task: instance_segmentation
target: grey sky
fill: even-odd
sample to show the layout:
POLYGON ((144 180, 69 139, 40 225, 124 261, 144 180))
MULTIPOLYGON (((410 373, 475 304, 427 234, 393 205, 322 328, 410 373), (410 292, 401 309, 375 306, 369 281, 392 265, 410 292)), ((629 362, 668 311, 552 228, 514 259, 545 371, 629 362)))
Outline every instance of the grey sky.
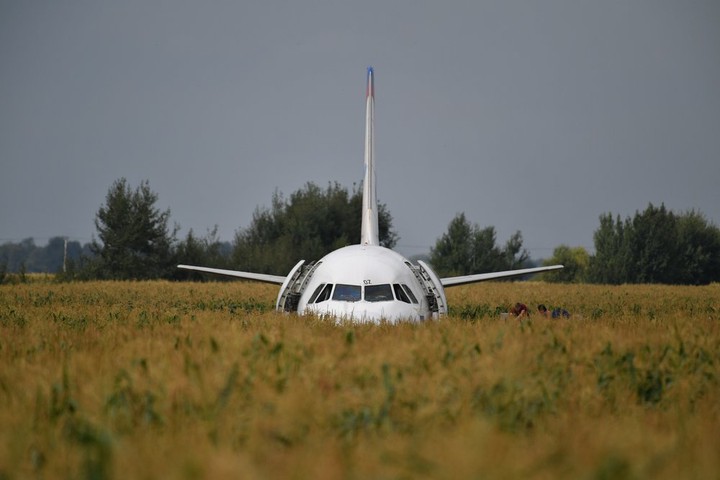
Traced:
POLYGON ((322 186, 335 179, 348 188, 362 179, 365 69, 370 64, 376 69, 376 153, 379 199, 388 206, 400 236, 398 251, 410 255, 427 251, 459 211, 481 226, 495 225, 502 244, 518 229, 533 257, 548 257, 559 243, 592 249, 592 235, 605 211, 626 217, 654 202, 679 212, 697 208, 717 225, 720 219, 720 3, 716 1, 611 0, 605 1, 264 1, 37 1, 0 1, 0 242, 33 236, 40 244, 56 234, 87 242, 95 232, 93 218, 113 181, 125 176, 134 188, 145 178, 184 235, 190 227, 201 234, 217 223, 222 239, 231 240, 236 229, 248 226, 256 206, 269 206, 274 189, 289 195, 310 180, 322 186))

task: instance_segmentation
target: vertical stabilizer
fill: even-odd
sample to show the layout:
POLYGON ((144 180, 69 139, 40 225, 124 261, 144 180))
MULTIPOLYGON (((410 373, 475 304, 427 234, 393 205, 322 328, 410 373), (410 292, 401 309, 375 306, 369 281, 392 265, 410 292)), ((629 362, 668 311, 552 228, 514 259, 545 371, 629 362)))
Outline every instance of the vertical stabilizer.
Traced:
POLYGON ((361 245, 379 245, 378 212, 376 193, 374 163, 374 146, 373 142, 374 126, 374 72, 372 67, 369 67, 367 71, 366 123, 365 144, 365 176, 363 186, 363 205, 361 235, 361 245))

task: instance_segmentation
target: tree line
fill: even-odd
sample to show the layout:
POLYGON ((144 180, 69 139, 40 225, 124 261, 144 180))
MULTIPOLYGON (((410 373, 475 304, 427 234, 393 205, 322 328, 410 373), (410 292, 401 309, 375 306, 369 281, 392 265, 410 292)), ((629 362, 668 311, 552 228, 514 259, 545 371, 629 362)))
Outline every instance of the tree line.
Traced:
MULTIPOLYGON (((26 272, 56 272, 58 280, 123 279, 204 279, 202 274, 176 269, 178 263, 209 266, 281 275, 286 274, 299 259, 316 260, 339 247, 358 243, 361 220, 362 189, 350 191, 336 182, 322 188, 310 182, 288 197, 277 191, 272 195, 271 207, 256 207, 249 227, 238 229, 232 242, 221 242, 217 235, 217 226, 199 236, 191 229, 182 240, 177 238, 178 225, 170 225, 171 209, 161 210, 156 206, 158 197, 146 180, 134 189, 122 178, 113 183, 95 217, 96 237, 87 245, 55 236, 46 247, 37 247, 32 239, 0 245, 0 283, 8 280, 10 271, 21 276, 26 272)), ((699 212, 678 213, 650 204, 645 210, 623 220, 608 213, 600 216, 600 225, 594 233, 595 254, 591 255, 582 247, 558 246, 544 264, 565 264, 564 270, 543 273, 542 279, 554 282, 704 284, 720 281, 720 231, 699 212)), ((501 245, 492 226, 482 228, 458 213, 430 250, 428 260, 441 277, 528 267, 533 266, 519 230, 501 245)), ((380 243, 389 248, 395 247, 398 238, 387 205, 379 204, 380 243)))
MULTIPOLYGON (((58 280, 203 279, 203 274, 176 269, 177 264, 202 265, 281 275, 286 274, 300 258, 317 259, 337 248, 359 242, 361 218, 362 189, 349 190, 333 182, 324 189, 310 182, 287 198, 277 191, 273 194, 271 208, 256 208, 250 226, 237 231, 233 242, 223 242, 217 237, 217 225, 204 235, 198 235, 191 229, 184 238, 177 238, 179 226, 170 224, 171 211, 157 208, 158 195, 151 189, 148 180, 133 189, 124 177, 113 183, 95 217, 96 238, 82 247, 78 242, 69 242, 68 255, 63 253, 65 240, 61 237, 52 238, 47 247, 37 247, 32 239, 23 240, 20 244, 7 243, 0 246, 0 283, 10 280, 9 273, 19 274, 20 279, 25 273, 38 272, 57 273, 58 280)), ((385 204, 380 204, 378 216, 380 243, 391 249, 398 239, 392 225, 392 218, 385 204)))
POLYGON ((623 220, 619 215, 615 217, 608 213, 600 216, 600 225, 594 233, 595 254, 590 256, 585 252, 565 246, 558 247, 549 262, 563 262, 567 266, 563 270, 546 274, 548 278, 560 281, 581 281, 610 284, 639 283, 654 283, 700 285, 720 281, 720 230, 706 219, 701 213, 693 210, 679 214, 667 209, 662 203, 659 207, 649 204, 645 210, 623 220))
POLYGON ((0 283, 7 273, 16 273, 22 275, 29 273, 57 273, 67 269, 68 265, 76 264, 82 257, 90 255, 89 244, 83 245, 77 241, 69 240, 61 236, 57 236, 50 239, 46 246, 37 246, 33 238, 26 238, 17 243, 9 242, 0 245, 0 283))

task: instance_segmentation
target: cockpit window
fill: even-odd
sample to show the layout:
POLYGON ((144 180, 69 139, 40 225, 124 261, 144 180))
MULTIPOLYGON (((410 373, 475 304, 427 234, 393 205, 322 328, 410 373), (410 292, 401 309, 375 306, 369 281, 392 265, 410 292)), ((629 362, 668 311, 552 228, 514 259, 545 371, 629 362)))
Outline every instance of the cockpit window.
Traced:
POLYGON ((311 304, 314 303, 320 292, 323 288, 326 285, 324 284, 320 284, 313 293, 310 298, 308 302, 309 303, 311 304))
POLYGON ((382 284, 378 285, 369 285, 365 286, 365 300, 369 302, 375 302, 390 301, 394 300, 392 289, 390 284, 382 284))
MULTIPOLYGON (((375 302, 392 301, 396 299, 405 303, 410 303, 417 304, 418 302, 411 289, 405 284, 382 284, 378 285, 368 285, 364 287, 364 300, 370 302, 375 302)), ((341 284, 336 284, 333 292, 333 284, 320 284, 315 290, 309 299, 308 304, 320 303, 329 300, 332 295, 332 300, 352 302, 360 301, 362 297, 361 292, 361 287, 357 285, 341 284)))
POLYGON ((319 303, 327 300, 330 298, 330 294, 332 290, 332 284, 320 284, 316 289, 310 299, 308 303, 312 304, 313 303, 319 303))
POLYGON ((353 302, 359 301, 361 298, 361 287, 358 285, 336 284, 334 292, 332 298, 333 300, 353 302))
POLYGON ((405 284, 401 284, 402 288, 407 294, 413 304, 417 304, 418 302, 417 298, 416 297, 409 286, 405 284))
POLYGON ((410 299, 402 288, 400 284, 393 284, 393 291, 394 289, 396 299, 405 303, 411 303, 410 299))

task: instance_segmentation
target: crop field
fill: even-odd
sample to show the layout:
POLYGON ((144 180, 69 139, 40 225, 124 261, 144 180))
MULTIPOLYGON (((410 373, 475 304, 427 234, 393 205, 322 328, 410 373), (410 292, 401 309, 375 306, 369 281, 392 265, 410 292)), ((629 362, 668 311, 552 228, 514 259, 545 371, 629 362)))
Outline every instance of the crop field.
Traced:
POLYGON ((359 325, 286 315, 272 311, 278 288, 250 283, 107 282, 60 284, 47 280, 0 286, 0 479, 102 479, 343 478, 354 479, 467 478, 720 479, 720 284, 701 287, 554 285, 537 282, 489 283, 447 289, 451 315, 439 321, 395 325, 359 325), (535 314, 522 322, 499 315, 516 302, 564 307, 572 313, 571 319, 548 320, 535 314))

